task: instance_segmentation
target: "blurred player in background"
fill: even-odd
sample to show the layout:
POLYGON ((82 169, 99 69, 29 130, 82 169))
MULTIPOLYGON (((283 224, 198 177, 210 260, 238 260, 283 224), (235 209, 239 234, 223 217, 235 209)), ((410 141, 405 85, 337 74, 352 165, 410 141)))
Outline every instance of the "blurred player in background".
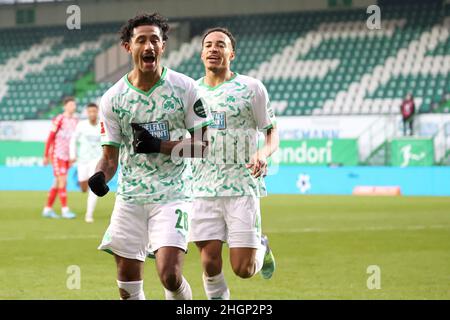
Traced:
POLYGON ((54 182, 49 192, 46 205, 43 210, 42 215, 47 218, 58 218, 60 217, 52 208, 57 195, 59 196, 61 204, 63 218, 72 219, 76 217, 75 213, 71 212, 67 204, 67 194, 66 190, 67 180, 67 175, 70 165, 71 165, 69 151, 70 140, 73 133, 78 122, 78 118, 75 116, 76 104, 74 97, 67 97, 63 100, 64 112, 53 119, 52 124, 52 128, 46 143, 43 163, 46 165, 51 163, 53 167, 53 172, 55 177, 54 182))
POLYGON ((89 103, 86 108, 88 119, 79 122, 73 135, 72 136, 70 144, 70 157, 71 163, 77 162, 78 181, 82 192, 88 191, 87 207, 85 215, 85 221, 91 223, 94 221, 93 216, 97 200, 97 196, 90 190, 88 190, 88 180, 95 172, 96 165, 101 157, 102 149, 100 139, 100 125, 98 119, 98 106, 94 103, 89 103))
POLYGON ((193 160, 194 186, 195 200, 191 223, 190 240, 195 242, 200 251, 203 268, 203 283, 208 299, 230 299, 230 293, 222 272, 222 242, 227 242, 230 249, 230 261, 234 273, 242 278, 248 278, 260 271, 264 279, 270 278, 275 269, 274 257, 268 245, 267 237, 261 234, 260 197, 265 196, 266 192, 263 178, 266 174, 268 157, 278 148, 279 140, 275 124, 275 120, 266 88, 259 80, 232 72, 229 66, 235 57, 235 39, 226 28, 214 28, 206 31, 203 37, 201 57, 204 64, 206 76, 198 80, 202 97, 213 115, 214 123, 209 126, 209 153, 206 158, 193 160), (234 144, 237 149, 236 154, 247 159, 241 162, 236 161, 236 156, 228 157, 234 153, 224 149, 224 141, 233 141, 226 144, 227 149, 234 144), (265 143, 261 149, 257 150, 257 130, 265 132, 265 143), (245 136, 254 146, 253 150, 238 140, 245 136))
POLYGON ((103 154, 95 173, 89 180, 89 186, 100 197, 110 190, 106 184, 114 175, 120 158, 121 169, 119 177, 117 195, 110 223, 99 249, 113 253, 117 264, 118 284, 121 299, 132 300, 145 299, 143 287, 144 262, 149 250, 155 254, 157 272, 165 290, 165 297, 169 300, 193 299, 190 285, 182 275, 182 268, 187 245, 188 221, 192 206, 191 172, 187 161, 182 159, 178 164, 170 156, 174 147, 184 142, 190 147, 197 144, 203 149, 202 134, 211 122, 196 89, 195 80, 161 66, 160 62, 165 48, 169 26, 166 19, 157 14, 136 16, 123 26, 121 32, 122 45, 133 58, 134 68, 103 95, 100 105, 101 135, 103 154), (183 139, 189 130, 193 136, 189 139, 183 139), (194 137, 200 137, 200 141, 195 141, 194 137))

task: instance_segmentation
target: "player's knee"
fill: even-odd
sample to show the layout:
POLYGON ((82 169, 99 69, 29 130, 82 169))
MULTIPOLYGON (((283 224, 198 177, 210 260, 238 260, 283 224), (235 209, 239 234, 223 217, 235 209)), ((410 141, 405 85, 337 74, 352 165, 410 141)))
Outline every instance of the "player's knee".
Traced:
POLYGON ((142 272, 140 266, 136 264, 132 263, 131 264, 127 261, 122 259, 118 259, 116 260, 117 266, 117 272, 118 280, 125 282, 127 282, 138 281, 142 279, 142 272))
POLYGON ((66 179, 62 177, 59 177, 57 181, 57 184, 58 188, 65 188, 66 184, 66 179))
POLYGON ((206 274, 210 275, 214 275, 219 274, 221 270, 222 260, 220 255, 209 255, 205 257, 203 257, 203 263, 206 274))
POLYGON ((175 291, 180 287, 182 280, 181 275, 180 275, 174 270, 167 270, 161 274, 160 279, 162 284, 167 290, 171 291, 175 291))
POLYGON ((254 272, 254 264, 248 263, 240 263, 240 264, 232 266, 233 272, 239 277, 244 279, 252 277, 254 272))

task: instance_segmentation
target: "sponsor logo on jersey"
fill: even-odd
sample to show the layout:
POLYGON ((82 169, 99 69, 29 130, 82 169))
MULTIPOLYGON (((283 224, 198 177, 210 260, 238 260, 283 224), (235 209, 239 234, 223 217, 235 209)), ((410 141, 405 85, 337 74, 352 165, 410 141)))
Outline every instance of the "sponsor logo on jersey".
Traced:
POLYGON ((153 136, 162 140, 166 140, 166 141, 170 140, 169 123, 166 119, 162 121, 155 121, 147 123, 139 124, 144 128, 153 136))
POLYGON ((224 112, 212 112, 213 120, 214 120, 210 127, 214 129, 222 130, 226 129, 226 113, 224 112))

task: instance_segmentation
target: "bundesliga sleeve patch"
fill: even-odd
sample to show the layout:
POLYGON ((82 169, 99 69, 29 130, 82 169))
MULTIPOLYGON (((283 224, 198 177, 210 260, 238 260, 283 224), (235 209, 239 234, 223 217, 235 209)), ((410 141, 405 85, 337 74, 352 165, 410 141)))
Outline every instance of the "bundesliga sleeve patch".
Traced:
POLYGON ((104 127, 104 123, 102 120, 100 123, 101 130, 100 128, 100 133, 101 135, 105 135, 106 134, 105 125, 104 127))
POLYGON ((206 118, 206 113, 204 108, 203 103, 201 99, 200 99, 196 101, 193 107, 194 112, 198 117, 202 118, 206 118))
POLYGON ((151 135, 162 140, 169 141, 170 139, 169 124, 167 120, 162 120, 164 121, 154 121, 147 123, 141 123, 140 126, 141 126, 147 130, 151 135))

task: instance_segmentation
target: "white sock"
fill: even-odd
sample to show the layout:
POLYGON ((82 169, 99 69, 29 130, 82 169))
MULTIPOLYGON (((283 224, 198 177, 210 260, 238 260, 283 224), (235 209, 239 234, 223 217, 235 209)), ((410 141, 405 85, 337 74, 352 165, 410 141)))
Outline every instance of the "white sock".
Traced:
POLYGON ((145 295, 143 289, 143 280, 137 281, 124 282, 117 280, 117 283, 119 288, 123 293, 121 296, 121 300, 145 300, 145 295), (124 297, 126 298, 122 298, 122 295, 126 296, 124 297))
POLYGON ((264 258, 266 251, 266 245, 265 247, 262 243, 258 248, 256 252, 255 259, 255 270, 254 274, 258 273, 262 268, 264 262, 264 258))
POLYGON ((53 209, 51 207, 44 207, 44 213, 48 213, 53 209))
POLYGON ((206 295, 208 300, 230 300, 230 292, 227 286, 224 276, 223 271, 217 275, 210 277, 206 276, 203 272, 202 279, 203 277, 203 283, 206 295))
POLYGON ((182 276, 182 282, 179 288, 175 291, 170 291, 165 288, 164 287, 166 300, 192 300, 192 291, 190 286, 186 279, 182 276))
POLYGON ((89 189, 88 195, 87 202, 86 219, 93 219, 93 213, 95 209, 98 197, 90 190, 89 189))
POLYGON ((66 214, 70 211, 69 207, 62 207, 61 211, 62 209, 62 214, 66 214))

